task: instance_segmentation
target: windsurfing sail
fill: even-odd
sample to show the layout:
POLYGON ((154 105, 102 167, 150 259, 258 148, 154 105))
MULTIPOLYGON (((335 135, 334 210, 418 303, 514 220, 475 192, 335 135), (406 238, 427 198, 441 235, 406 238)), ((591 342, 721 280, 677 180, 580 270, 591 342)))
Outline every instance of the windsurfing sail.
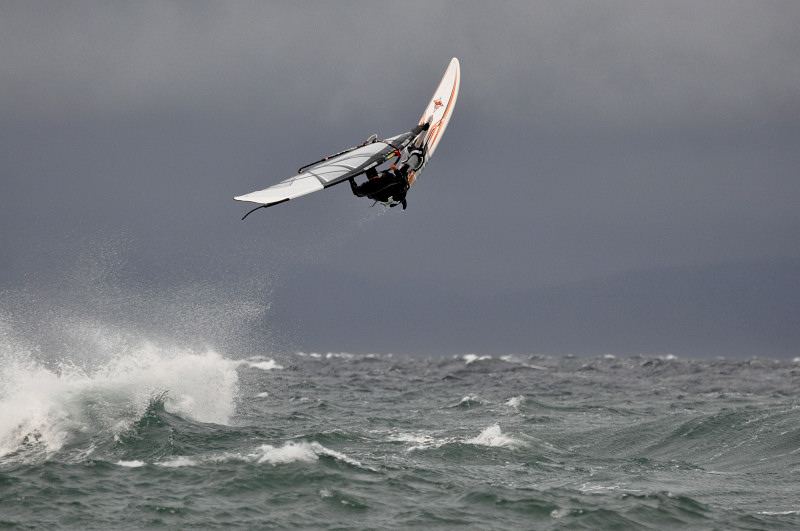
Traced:
POLYGON ((235 197, 234 200, 256 203, 266 207, 281 203, 334 185, 359 175, 395 157, 399 158, 400 152, 412 139, 411 133, 403 133, 390 138, 353 148, 337 155, 305 167, 301 167, 302 172, 266 189, 235 197))
POLYGON ((255 203, 260 205, 246 214, 242 219, 259 208, 264 208, 315 192, 350 179, 377 167, 394 158, 400 159, 402 153, 413 141, 416 148, 421 149, 424 157, 423 161, 416 171, 409 171, 408 176, 409 184, 413 183, 415 173, 419 173, 427 162, 435 149, 449 121, 457 97, 460 79, 460 68, 458 60, 453 57, 432 99, 418 124, 430 123, 429 127, 424 135, 416 136, 411 132, 406 132, 384 140, 370 141, 354 148, 350 148, 300 168, 298 174, 265 189, 234 197, 238 201, 255 203))

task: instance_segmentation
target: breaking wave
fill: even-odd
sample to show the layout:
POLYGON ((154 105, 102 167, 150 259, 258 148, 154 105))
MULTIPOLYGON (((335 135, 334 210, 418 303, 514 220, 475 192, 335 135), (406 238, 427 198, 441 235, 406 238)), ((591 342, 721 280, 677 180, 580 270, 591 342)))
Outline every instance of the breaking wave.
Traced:
POLYGON ((500 447, 514 449, 526 446, 525 442, 503 433, 499 425, 495 424, 481 431, 477 436, 469 438, 457 437, 440 437, 427 433, 397 433, 390 436, 389 441, 411 443, 407 451, 435 449, 448 445, 454 445, 461 444, 473 446, 500 447))
MULTIPOLYGON (((152 462, 153 465, 169 468, 192 467, 208 464, 236 462, 242 462, 258 464, 267 464, 275 466, 298 462, 304 462, 309 463, 317 461, 322 457, 327 457, 352 466, 369 470, 374 470, 340 452, 330 449, 315 441, 291 441, 279 446, 264 444, 248 452, 228 452, 216 454, 189 456, 176 456, 152 462)), ((149 464, 143 461, 136 460, 134 461, 117 461, 117 465, 127 467, 137 467, 149 464)))
POLYGON ((525 397, 521 395, 515 396, 508 399, 504 404, 508 406, 517 409, 525 403, 525 397))
POLYGON ((464 441, 467 444, 494 447, 499 447, 514 448, 525 445, 523 442, 507 435, 503 434, 499 425, 496 424, 483 430, 478 436, 464 441))
POLYGON ((460 358, 464 360, 466 365, 469 365, 478 361, 492 360, 492 356, 488 355, 465 354, 460 358))
POLYGON ((267 444, 261 446, 254 452, 246 456, 244 460, 252 460, 258 463, 268 463, 273 465, 284 464, 298 461, 303 462, 312 462, 317 460, 322 456, 326 456, 357 467, 364 467, 359 461, 350 458, 344 454, 325 447, 319 443, 314 441, 310 442, 301 441, 299 442, 289 442, 282 446, 278 447, 267 444))
POLYGON ((476 407, 482 405, 483 401, 476 395, 466 395, 456 404, 452 407, 461 408, 467 408, 476 407))
POLYGON ((238 362, 243 366, 250 368, 266 371, 283 369, 284 367, 277 363, 274 359, 266 358, 262 356, 257 356, 238 362))
POLYGON ((37 361, 25 353, 5 353, 0 360, 0 457, 16 452, 49 455, 74 442, 86 442, 90 453, 95 437, 116 439, 142 418, 154 402, 161 402, 165 411, 196 421, 226 424, 233 415, 238 388, 237 363, 226 359, 213 350, 198 352, 177 347, 165 347, 144 341, 139 345, 90 368, 80 367, 64 362, 52 367, 37 361))

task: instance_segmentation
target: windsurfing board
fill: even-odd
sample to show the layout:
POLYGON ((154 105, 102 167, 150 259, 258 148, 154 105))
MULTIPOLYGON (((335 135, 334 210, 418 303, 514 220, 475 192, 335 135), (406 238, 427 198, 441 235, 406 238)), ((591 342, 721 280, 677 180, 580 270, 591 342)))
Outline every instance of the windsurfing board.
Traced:
POLYGON ((459 93, 461 73, 459 60, 454 57, 450 62, 428 105, 419 120, 420 125, 429 122, 430 126, 426 133, 423 142, 425 157, 422 166, 415 172, 409 172, 409 184, 413 183, 417 175, 422 171, 429 161, 437 147, 449 123, 459 93))

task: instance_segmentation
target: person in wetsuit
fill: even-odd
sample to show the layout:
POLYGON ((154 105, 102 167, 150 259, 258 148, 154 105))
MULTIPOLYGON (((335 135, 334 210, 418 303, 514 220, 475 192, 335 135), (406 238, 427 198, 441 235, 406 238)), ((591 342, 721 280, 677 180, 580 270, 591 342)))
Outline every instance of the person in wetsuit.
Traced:
POLYGON ((405 211, 407 205, 406 198, 406 194, 409 188, 406 171, 393 167, 385 171, 378 173, 373 170, 372 173, 367 172, 368 180, 361 184, 357 184, 353 178, 349 180, 352 192, 358 197, 367 197, 375 201, 400 203, 405 211))
MULTIPOLYGON (((407 207, 406 194, 410 187, 408 172, 411 167, 408 163, 411 159, 409 155, 405 163, 399 167, 392 165, 389 169, 378 173, 374 168, 366 172, 367 181, 358 185, 353 177, 349 179, 352 192, 358 197, 367 197, 375 201, 389 203, 392 208, 399 203, 405 211, 407 207)), ((417 135, 429 128, 429 122, 416 127, 412 132, 417 135)), ((419 154, 413 155, 417 157, 418 164, 412 169, 417 169, 422 160, 421 152, 418 148, 419 154)))

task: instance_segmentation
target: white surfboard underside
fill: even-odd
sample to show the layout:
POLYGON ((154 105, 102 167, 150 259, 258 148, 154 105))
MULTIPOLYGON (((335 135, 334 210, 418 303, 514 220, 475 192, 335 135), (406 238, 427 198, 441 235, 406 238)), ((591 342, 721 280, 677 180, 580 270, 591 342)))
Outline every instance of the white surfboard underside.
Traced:
POLYGON ((454 57, 450 62, 434 94, 420 119, 420 124, 430 121, 431 125, 427 133, 425 142, 426 146, 426 160, 430 160, 450 120, 459 93, 461 73, 459 60, 454 57))

